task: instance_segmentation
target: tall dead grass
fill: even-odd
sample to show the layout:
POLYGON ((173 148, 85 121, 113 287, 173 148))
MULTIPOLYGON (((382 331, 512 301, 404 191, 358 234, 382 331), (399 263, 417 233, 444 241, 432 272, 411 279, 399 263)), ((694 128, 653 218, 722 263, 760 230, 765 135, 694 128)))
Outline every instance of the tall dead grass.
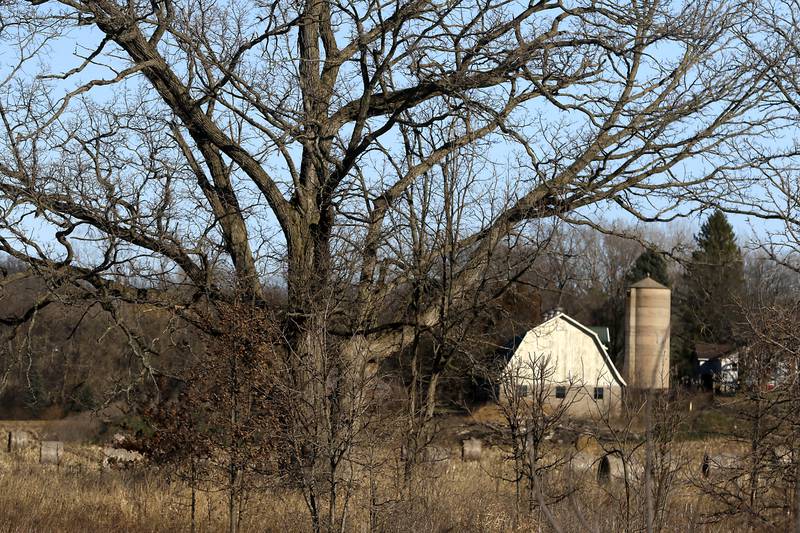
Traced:
MULTIPOLYGON (((35 449, 18 454, 0 454, 0 532, 156 532, 189 531, 191 526, 190 491, 186 486, 149 467, 118 471, 102 471, 96 463, 98 448, 73 446, 68 448, 66 461, 59 468, 37 465, 35 449)), ((500 531, 548 531, 549 527, 538 510, 529 511, 526 497, 516 507, 513 485, 496 477, 507 468, 497 455, 479 463, 445 462, 420 469, 418 476, 405 484, 396 467, 387 467, 375 474, 379 481, 372 485, 365 479, 354 486, 346 527, 347 531, 424 532, 454 531, 467 532, 500 531)), ((309 531, 310 525, 302 496, 288 489, 252 493, 245 504, 240 526, 241 532, 280 531, 309 531)), ((565 473, 552 476, 546 481, 554 493, 570 484, 578 484, 580 510, 597 531, 622 531, 623 525, 618 505, 622 488, 618 482, 600 488, 590 476, 568 479, 565 473)), ((668 511, 666 531, 734 531, 736 524, 702 525, 700 516, 703 506, 688 488, 678 490, 668 511)), ((224 492, 198 492, 196 496, 196 532, 224 531, 226 527, 226 505, 224 492)), ((585 531, 569 499, 551 505, 564 531, 585 531)))

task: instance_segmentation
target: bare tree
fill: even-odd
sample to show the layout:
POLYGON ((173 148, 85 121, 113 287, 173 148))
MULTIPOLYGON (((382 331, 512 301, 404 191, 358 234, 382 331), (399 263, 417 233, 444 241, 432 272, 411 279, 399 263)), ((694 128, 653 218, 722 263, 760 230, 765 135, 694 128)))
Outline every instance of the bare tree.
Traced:
POLYGON ((195 525, 195 490, 222 491, 227 495, 228 532, 238 531, 248 493, 275 484, 280 461, 287 456, 280 448, 279 440, 269 435, 277 419, 281 419, 285 409, 266 409, 265 395, 270 393, 274 379, 267 379, 268 373, 262 370, 274 357, 276 330, 269 317, 236 304, 219 310, 220 316, 212 319, 224 321, 225 328, 214 341, 212 349, 197 361, 186 375, 178 398, 166 398, 145 413, 147 422, 154 432, 139 445, 159 465, 167 466, 190 486, 192 493, 191 517, 193 530, 195 525), (241 335, 241 330, 250 330, 250 335, 241 335))
POLYGON ((738 380, 741 393, 719 407, 720 412, 735 422, 721 435, 729 444, 728 457, 713 453, 709 454, 706 480, 698 486, 718 503, 709 518, 715 520, 731 517, 745 519, 749 529, 798 527, 797 436, 798 388, 797 377, 799 340, 796 332, 799 318, 795 293, 784 293, 777 297, 769 293, 768 285, 762 285, 763 291, 755 290, 746 304, 742 305, 742 331, 748 343, 738 352, 738 380))
POLYGON ((510 447, 507 458, 512 462, 512 478, 506 479, 515 485, 516 509, 518 514, 522 495, 522 482, 526 481, 528 494, 528 513, 538 508, 552 520, 548 506, 566 498, 568 493, 544 494, 544 480, 549 474, 566 465, 569 459, 560 454, 549 442, 558 428, 565 422, 573 405, 582 400, 584 385, 576 380, 558 384, 554 379, 555 373, 550 357, 532 354, 531 358, 518 364, 510 364, 498 377, 496 401, 506 423, 503 430, 508 432, 510 447), (563 397, 555 393, 557 387, 563 388, 563 397))
MULTIPOLYGON (((335 278, 352 280, 356 286, 346 314, 372 316, 370 304, 405 282, 408 270, 391 248, 389 217, 423 175, 456 151, 471 145, 509 153, 509 164, 496 170, 503 175, 503 203, 485 199, 470 209, 470 230, 450 245, 467 266, 483 264, 501 242, 525 220, 545 219, 608 200, 642 217, 662 216, 663 208, 648 215, 644 203, 705 183, 726 190, 734 185, 711 167, 679 177, 675 166, 701 154, 704 160, 730 164, 738 138, 766 133, 770 125, 752 114, 767 81, 733 37, 744 15, 739 2, 627 3, 497 2, 419 3, 334 3, 312 0, 297 5, 242 2, 230 9, 202 2, 119 3, 103 0, 3 4, 1 35, 12 60, 3 70, 2 139, 3 251, 53 279, 53 289, 91 298, 99 291, 129 300, 143 300, 182 310, 199 297, 224 298, 226 284, 233 284, 259 302, 265 274, 283 271, 297 346, 314 344, 301 340, 318 295, 335 278), (423 130, 444 123, 451 135, 411 156, 400 131, 404 128, 423 130), (179 279, 190 288, 181 300, 130 287, 131 272, 155 290, 159 279, 179 279), (57 66, 42 60, 51 50, 75 45, 72 59, 57 66), (357 257, 355 272, 341 272, 336 257, 340 252, 357 257)), ((372 325, 358 319, 358 332, 377 353, 402 341, 402 330, 412 324, 372 325)), ((463 267, 454 280, 456 304, 478 286, 475 269, 463 267)), ((419 312, 424 327, 440 319, 436 305, 419 312)))
POLYGON ((316 358, 305 357, 286 347, 281 328, 285 322, 273 312, 253 308, 250 302, 219 306, 207 318, 210 322, 222 324, 206 356, 198 360, 185 380, 180 395, 150 410, 147 419, 154 431, 153 437, 146 440, 145 449, 156 461, 173 466, 193 486, 226 491, 228 503, 229 532, 237 532, 248 494, 266 489, 299 489, 304 497, 313 531, 346 531, 351 498, 362 476, 377 461, 361 459, 375 445, 376 433, 389 434, 391 409, 378 410, 375 396, 378 377, 373 364, 363 359, 358 367, 341 348, 344 341, 321 330, 315 338, 320 344, 316 358))
POLYGON ((770 143, 746 142, 740 148, 748 152, 748 163, 742 171, 747 171, 748 181, 756 187, 743 189, 734 194, 720 196, 717 203, 724 210, 769 222, 754 224, 759 235, 754 245, 776 262, 798 272, 800 266, 798 259, 800 230, 798 214, 800 195, 800 181, 798 177, 798 147, 797 126, 800 120, 800 20, 798 16, 800 5, 797 0, 777 0, 768 2, 757 2, 748 8, 751 26, 739 31, 743 41, 764 66, 766 78, 771 85, 770 97, 765 97, 760 107, 775 117, 776 140, 770 143))

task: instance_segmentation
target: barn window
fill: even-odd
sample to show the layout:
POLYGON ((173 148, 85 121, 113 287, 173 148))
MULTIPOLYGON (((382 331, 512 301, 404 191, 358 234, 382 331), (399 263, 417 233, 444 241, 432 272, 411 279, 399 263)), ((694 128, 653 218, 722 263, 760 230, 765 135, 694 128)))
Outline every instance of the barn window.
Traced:
POLYGON ((517 385, 516 389, 516 393, 518 397, 527 397, 529 392, 529 390, 528 385, 522 384, 524 385, 517 385))
POLYGON ((595 387, 594 390, 594 399, 599 400, 603 400, 604 396, 604 388, 600 387, 595 387))
POLYGON ((566 396, 566 387, 564 386, 556 386, 555 390, 555 394, 556 398, 561 399, 565 398, 566 396))

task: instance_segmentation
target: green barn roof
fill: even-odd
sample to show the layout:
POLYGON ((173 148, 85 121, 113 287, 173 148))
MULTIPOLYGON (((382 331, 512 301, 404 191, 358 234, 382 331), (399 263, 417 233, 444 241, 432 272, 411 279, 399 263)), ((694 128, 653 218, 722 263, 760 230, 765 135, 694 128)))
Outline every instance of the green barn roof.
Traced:
POLYGON ((603 344, 607 347, 611 346, 610 345, 610 332, 608 327, 602 326, 590 326, 589 329, 595 333, 603 344))

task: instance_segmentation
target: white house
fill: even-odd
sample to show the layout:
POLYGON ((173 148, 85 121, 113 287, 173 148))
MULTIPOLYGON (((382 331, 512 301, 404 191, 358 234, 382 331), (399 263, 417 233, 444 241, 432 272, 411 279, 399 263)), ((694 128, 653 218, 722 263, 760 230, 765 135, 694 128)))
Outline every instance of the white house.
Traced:
POLYGON ((510 393, 517 396, 545 398, 548 406, 553 409, 563 407, 570 415, 589 416, 614 412, 619 408, 626 383, 608 355, 606 348, 595 331, 562 312, 556 312, 553 316, 526 333, 518 343, 505 367, 502 391, 506 399, 510 393))
POLYGON ((700 383, 703 388, 710 391, 715 390, 722 393, 734 393, 739 387, 738 365, 739 361, 739 349, 732 345, 697 342, 695 346, 695 353, 697 360, 700 383))

